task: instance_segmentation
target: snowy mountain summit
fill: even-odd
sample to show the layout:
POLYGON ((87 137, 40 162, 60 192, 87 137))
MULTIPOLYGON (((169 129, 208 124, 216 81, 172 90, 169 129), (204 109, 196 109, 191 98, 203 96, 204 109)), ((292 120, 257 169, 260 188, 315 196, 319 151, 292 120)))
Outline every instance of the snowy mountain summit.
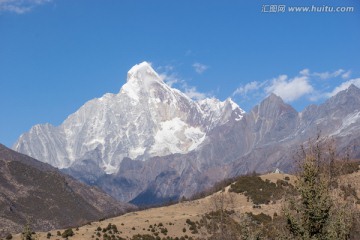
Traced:
POLYGON ((197 149, 207 137, 207 133, 217 126, 224 124, 229 121, 239 121, 245 113, 230 98, 222 102, 216 99, 206 99, 199 101, 194 101, 179 90, 169 87, 154 70, 149 63, 143 62, 131 68, 127 75, 127 81, 122 87, 118 94, 106 94, 100 98, 94 99, 87 102, 77 111, 69 116, 61 125, 56 127, 49 124, 36 125, 28 132, 23 134, 14 145, 13 149, 59 168, 68 168, 75 164, 84 164, 90 162, 103 169, 105 173, 110 174, 118 172, 121 163, 124 158, 128 158, 145 161, 151 157, 168 155, 176 153, 184 154, 197 149))
POLYGON ((277 168, 287 172, 294 166, 293 157, 299 146, 316 135, 320 130, 324 141, 330 137, 336 140, 336 147, 339 152, 347 152, 351 148, 351 155, 355 159, 360 158, 360 89, 353 85, 330 98, 320 105, 310 105, 300 113, 273 93, 268 96, 246 114, 230 99, 222 101, 212 98, 195 101, 182 92, 167 85, 148 63, 144 62, 131 68, 128 73, 126 82, 117 94, 106 94, 100 98, 91 100, 70 116, 59 126, 53 126, 49 124, 37 125, 18 139, 13 148, 18 151, 60 168, 66 173, 83 182, 97 186, 117 199, 140 205, 150 205, 168 202, 183 197, 189 197, 198 192, 211 187, 215 183, 227 178, 255 171, 262 172, 277 168))

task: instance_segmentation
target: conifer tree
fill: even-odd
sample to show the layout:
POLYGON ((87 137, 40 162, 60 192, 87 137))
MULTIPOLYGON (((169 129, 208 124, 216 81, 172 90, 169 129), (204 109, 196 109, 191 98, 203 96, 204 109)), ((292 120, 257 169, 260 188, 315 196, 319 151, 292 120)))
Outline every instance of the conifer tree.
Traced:
POLYGON ((333 240, 350 239, 350 234, 355 212, 353 206, 341 198, 341 194, 337 187, 338 166, 335 166, 335 148, 331 145, 321 146, 319 139, 314 143, 310 142, 309 148, 302 147, 302 155, 303 161, 300 166, 296 186, 299 195, 289 199, 289 204, 285 207, 284 211, 287 224, 287 233, 284 238, 287 239, 318 240, 333 240))

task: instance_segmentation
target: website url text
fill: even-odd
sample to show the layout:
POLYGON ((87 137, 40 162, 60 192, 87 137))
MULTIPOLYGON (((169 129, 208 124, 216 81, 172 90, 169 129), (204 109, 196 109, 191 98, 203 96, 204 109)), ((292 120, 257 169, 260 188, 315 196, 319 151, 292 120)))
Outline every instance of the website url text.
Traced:
POLYGON ((266 13, 283 13, 287 12, 300 13, 307 13, 305 12, 314 13, 350 13, 355 11, 355 7, 351 6, 329 6, 325 5, 319 6, 311 5, 313 6, 297 6, 277 5, 262 5, 262 7, 261 12, 266 13))

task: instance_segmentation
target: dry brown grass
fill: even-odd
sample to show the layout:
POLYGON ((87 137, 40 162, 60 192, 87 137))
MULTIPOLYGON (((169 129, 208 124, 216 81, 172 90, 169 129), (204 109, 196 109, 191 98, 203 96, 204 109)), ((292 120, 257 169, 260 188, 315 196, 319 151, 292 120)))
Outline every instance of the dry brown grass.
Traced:
MULTIPOLYGON (((129 240, 134 234, 151 234, 151 231, 148 231, 150 225, 154 226, 162 223, 167 229, 169 233, 165 236, 178 237, 186 235, 196 237, 206 237, 206 231, 201 231, 197 234, 191 234, 189 227, 186 223, 186 219, 190 219, 194 221, 200 220, 201 216, 208 212, 216 210, 219 199, 223 199, 224 207, 235 211, 235 215, 240 215, 241 213, 250 212, 257 214, 263 213, 272 216, 275 212, 280 213, 281 211, 282 201, 279 201, 275 204, 261 205, 260 209, 254 209, 251 200, 247 202, 247 198, 242 194, 233 193, 228 191, 230 187, 226 187, 224 192, 218 192, 202 199, 192 201, 188 201, 169 206, 149 209, 135 212, 128 213, 124 215, 99 222, 94 222, 90 225, 80 226, 78 231, 74 230, 75 236, 68 239, 96 239, 92 237, 98 227, 106 228, 109 223, 117 225, 118 230, 122 232, 120 236, 129 240), (183 230, 184 226, 187 230, 184 234, 183 230)), ((279 179, 283 180, 285 176, 290 176, 290 182, 295 181, 292 176, 285 174, 280 174, 273 173, 260 176, 263 179, 268 179, 274 183, 279 179)), ((56 235, 57 230, 51 231, 52 236, 50 239, 63 239, 56 235)), ((41 233, 37 233, 40 240, 46 239, 46 231, 41 233)), ((16 234, 13 239, 20 239, 20 235, 16 234)), ((161 238, 166 235, 158 233, 161 238)), ((62 228, 61 232, 65 231, 62 228)))

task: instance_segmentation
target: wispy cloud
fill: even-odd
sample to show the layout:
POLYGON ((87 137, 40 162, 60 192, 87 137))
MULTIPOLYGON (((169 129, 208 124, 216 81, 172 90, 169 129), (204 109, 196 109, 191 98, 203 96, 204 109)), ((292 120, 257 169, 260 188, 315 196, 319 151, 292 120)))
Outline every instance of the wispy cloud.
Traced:
POLYGON ((290 102, 298 99, 301 97, 314 91, 313 87, 310 85, 309 80, 307 76, 299 76, 292 78, 288 78, 288 76, 286 75, 280 75, 279 77, 275 78, 271 81, 270 85, 265 88, 266 93, 268 94, 273 93, 279 96, 285 101, 290 102))
POLYGON ((209 68, 208 66, 197 62, 192 65, 195 71, 199 74, 201 74, 209 68))
POLYGON ((157 67, 157 71, 164 71, 166 72, 173 71, 175 67, 172 65, 169 64, 167 65, 157 67))
POLYGON ((168 85, 171 87, 175 84, 180 83, 182 80, 178 77, 176 73, 174 73, 175 66, 171 65, 163 65, 165 66, 160 66, 156 68, 157 72, 159 72, 159 75, 162 80, 168 85))
POLYGON ((300 75, 302 75, 312 77, 316 77, 322 79, 320 80, 325 80, 340 77, 346 79, 350 77, 351 73, 351 70, 347 71, 343 69, 339 69, 332 72, 328 71, 324 72, 310 72, 310 70, 308 69, 302 69, 304 70, 300 71, 300 75))
POLYGON ((343 79, 347 79, 350 78, 351 74, 351 71, 350 70, 346 72, 341 75, 341 76, 343 79))
POLYGON ((310 70, 308 69, 304 69, 299 72, 300 75, 309 76, 310 74, 310 70))
POLYGON ((48 3, 52 1, 53 0, 0 0, 0 13, 3 12, 10 12, 18 14, 23 14, 31 11, 34 7, 48 3))
POLYGON ((335 95, 340 91, 348 88, 352 83, 360 88, 360 78, 356 78, 349 80, 351 74, 350 70, 339 69, 334 71, 318 72, 312 72, 308 69, 302 69, 299 73, 292 77, 284 74, 269 80, 262 81, 253 81, 239 87, 233 92, 233 96, 240 95, 242 99, 258 100, 271 93, 273 93, 281 97, 285 102, 292 102, 304 97, 310 101, 315 102, 321 99, 325 99, 335 95))
POLYGON ((346 89, 352 84, 353 84, 358 87, 360 88, 360 78, 355 78, 357 79, 352 79, 342 83, 338 86, 332 91, 328 93, 325 94, 329 97, 331 97, 337 94, 337 93, 346 89))
POLYGON ((313 75, 319 77, 321 79, 325 80, 333 78, 335 78, 342 75, 343 74, 345 74, 345 70, 341 69, 340 69, 338 70, 337 70, 333 72, 319 72, 321 73, 314 72, 313 75))
POLYGON ((172 87, 175 84, 180 83, 182 80, 178 78, 176 74, 172 73, 168 74, 166 73, 162 73, 158 75, 160 76, 160 77, 168 86, 172 87))
POLYGON ((243 86, 241 86, 234 91, 233 95, 238 95, 236 94, 243 95, 247 95, 248 93, 249 92, 260 89, 264 84, 257 81, 253 81, 253 82, 248 83, 243 86))
POLYGON ((253 95, 249 97, 251 98, 254 94, 258 97, 263 97, 272 93, 273 93, 281 97, 285 102, 291 102, 296 100, 304 96, 313 92, 314 90, 313 86, 309 83, 309 78, 304 71, 300 71, 300 75, 290 78, 286 75, 279 75, 278 77, 268 80, 262 82, 256 81, 251 82, 239 87, 233 92, 233 96, 237 95, 241 95, 245 98, 249 98, 248 95, 253 95))
POLYGON ((192 99, 196 100, 200 100, 204 99, 209 96, 205 93, 199 92, 196 87, 192 86, 193 87, 189 87, 185 88, 185 92, 184 93, 189 97, 192 99))
POLYGON ((181 79, 175 71, 175 67, 170 65, 166 65, 168 66, 161 66, 157 68, 158 71, 162 71, 159 75, 164 82, 169 86, 172 87, 177 88, 183 92, 190 98, 196 100, 201 100, 205 98, 210 96, 210 94, 201 92, 196 89, 198 88, 194 86, 190 86, 184 79, 181 79))

